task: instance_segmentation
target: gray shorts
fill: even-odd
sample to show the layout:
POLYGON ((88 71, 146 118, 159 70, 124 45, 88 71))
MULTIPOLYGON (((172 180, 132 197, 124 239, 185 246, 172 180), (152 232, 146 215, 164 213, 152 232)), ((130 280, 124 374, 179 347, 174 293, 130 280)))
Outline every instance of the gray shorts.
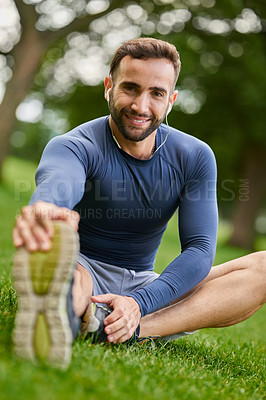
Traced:
POLYGON ((82 265, 91 275, 93 282, 93 295, 112 293, 125 296, 134 291, 146 286, 155 280, 160 275, 152 271, 141 271, 137 272, 133 270, 119 267, 99 261, 91 259, 82 254, 79 254, 78 259, 78 263, 82 265))
MULTIPOLYGON (((128 295, 130 293, 146 286, 158 278, 159 275, 153 271, 142 271, 138 272, 128 269, 119 267, 99 261, 91 259, 82 254, 79 254, 78 259, 78 263, 82 265, 91 275, 93 282, 93 295, 112 293, 124 296, 128 295)), ((161 338, 159 339, 167 342, 178 339, 184 336, 191 334, 195 332, 182 332, 161 338)))

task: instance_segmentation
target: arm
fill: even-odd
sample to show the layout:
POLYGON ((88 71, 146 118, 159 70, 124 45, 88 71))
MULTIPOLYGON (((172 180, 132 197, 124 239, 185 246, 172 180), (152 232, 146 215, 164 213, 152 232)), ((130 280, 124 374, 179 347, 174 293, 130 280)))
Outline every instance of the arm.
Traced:
POLYGON ((63 137, 64 135, 53 138, 47 145, 44 151, 36 173, 36 189, 31 198, 30 205, 38 201, 43 201, 54 204, 60 207, 65 207, 71 209, 79 202, 83 195, 86 178, 88 165, 87 153, 81 142, 74 141, 70 138, 63 137))
POLYGON ((83 160, 84 156, 74 143, 62 137, 57 137, 49 142, 45 149, 36 174, 36 181, 37 187, 31 199, 30 205, 23 208, 20 215, 17 218, 13 233, 13 241, 15 246, 18 247, 25 245, 28 251, 34 251, 39 250, 46 251, 50 249, 50 240, 53 234, 52 224, 49 222, 53 220, 63 220, 70 224, 74 229, 78 230, 79 214, 70 209, 82 198, 86 176, 86 172, 83 160))
POLYGON ((130 294, 139 304, 142 316, 155 311, 169 304, 186 293, 207 276, 212 265, 215 253, 218 221, 216 195, 216 164, 212 151, 205 145, 198 154, 194 155, 188 163, 188 170, 186 184, 181 195, 179 210, 179 231, 182 250, 181 254, 173 260, 158 278, 148 286, 130 294))

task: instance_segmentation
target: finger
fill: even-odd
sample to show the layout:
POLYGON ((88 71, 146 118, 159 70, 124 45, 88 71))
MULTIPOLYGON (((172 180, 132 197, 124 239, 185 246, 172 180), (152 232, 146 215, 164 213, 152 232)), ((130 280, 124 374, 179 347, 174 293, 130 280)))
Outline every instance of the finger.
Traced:
POLYGON ((12 234, 13 242, 15 247, 19 247, 23 246, 23 241, 19 233, 19 231, 17 227, 14 227, 13 232, 12 230, 12 234))
POLYGON ((127 333, 119 338, 119 340, 116 340, 120 343, 122 343, 128 340, 132 337, 134 332, 131 334, 132 333, 127 333))
POLYGON ((106 317, 104 321, 104 323, 106 326, 110 324, 112 324, 119 319, 123 317, 127 318, 127 317, 122 310, 118 308, 114 308, 113 312, 106 317))
POLYGON ((76 230, 78 230, 79 223, 80 219, 80 215, 77 212, 70 210, 70 213, 67 214, 67 219, 66 221, 76 230))
POLYGON ((21 216, 20 215, 17 219, 16 224, 16 237, 19 238, 21 244, 21 242, 26 247, 28 251, 33 252, 31 251, 35 251, 39 248, 37 242, 32 234, 30 226, 28 222, 21 216))
POLYGON ((128 326, 125 326, 119 330, 118 331, 107 336, 107 340, 110 342, 115 343, 120 342, 118 343, 122 343, 126 341, 132 337, 135 331, 136 330, 132 327, 131 326, 130 330, 128 326))
POLYGON ((116 332, 112 334, 107 336, 107 341, 113 343, 117 343, 115 342, 123 343, 120 341, 122 337, 130 337, 128 331, 127 327, 123 327, 123 328, 116 332))
POLYGON ((54 233, 54 228, 52 222, 51 224, 51 220, 44 218, 44 217, 37 214, 36 217, 36 221, 38 224, 43 230, 49 240, 53 237, 54 233))
POLYGON ((47 232, 39 225, 35 225, 32 229, 32 232, 35 238, 38 243, 38 247, 43 251, 47 251, 51 249, 51 241, 49 236, 47 232))
POLYGON ((56 220, 60 220, 65 221, 76 230, 78 229, 79 219, 80 221, 80 215, 75 211, 69 209, 65 207, 58 207, 51 204, 51 208, 49 210, 49 219, 56 220))
POLYGON ((42 202, 38 202, 34 204, 34 210, 36 221, 37 221, 39 225, 41 225, 45 232, 48 234, 49 238, 52 238, 54 233, 53 225, 51 222, 53 209, 59 208, 58 207, 52 204, 50 204, 42 202))
POLYGON ((121 318, 115 321, 115 322, 111 324, 106 326, 105 329, 104 328, 106 334, 109 335, 114 333, 118 331, 124 327, 125 325, 125 320, 124 322, 123 318, 121 318))
POLYGON ((117 341, 120 343, 122 343, 130 339, 133 335, 136 329, 135 326, 131 326, 129 330, 128 328, 124 335, 120 335, 119 339, 117 341))
POLYGON ((53 204, 46 203, 42 202, 36 202, 35 205, 36 218, 38 219, 40 223, 49 234, 51 238, 53 235, 53 226, 50 221, 59 220, 64 221, 68 223, 71 227, 77 231, 80 218, 80 215, 75 211, 69 209, 65 207, 59 207, 53 204))
MULTIPOLYGON (((46 215, 40 213, 39 205, 35 206, 24 206, 21 212, 21 216, 23 221, 28 224, 29 228, 31 231, 30 235, 34 238, 35 243, 37 243, 37 246, 34 246, 33 241, 30 243, 26 241, 25 245, 29 250, 32 244, 32 250, 41 250, 48 251, 51 247, 51 243, 50 238, 52 237, 52 233, 53 227, 50 228, 51 223, 44 218, 48 217, 46 212, 46 215)), ((22 236, 27 234, 27 230, 25 230, 22 236)), ((30 238, 29 234, 27 237, 30 238)), ((25 229, 25 226, 22 228, 25 229)))
POLYGON ((35 220, 35 216, 34 211, 32 206, 24 206, 21 210, 21 214, 20 214, 23 220, 26 221, 30 226, 35 220))
POLYGON ((101 303, 105 303, 105 304, 109 303, 113 301, 115 295, 113 294, 102 294, 104 295, 91 296, 91 301, 94 302, 101 303))

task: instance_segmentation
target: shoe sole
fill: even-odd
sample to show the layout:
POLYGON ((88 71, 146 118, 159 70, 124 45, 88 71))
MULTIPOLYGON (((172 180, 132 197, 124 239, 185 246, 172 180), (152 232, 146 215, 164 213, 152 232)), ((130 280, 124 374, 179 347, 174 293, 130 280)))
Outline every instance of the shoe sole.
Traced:
POLYGON ((71 359, 73 336, 69 323, 67 308, 67 296, 74 270, 76 266, 79 245, 78 234, 65 222, 57 221, 54 225, 54 235, 52 239, 52 248, 47 252, 39 252, 30 253, 24 248, 17 249, 14 259, 13 275, 19 300, 19 308, 17 313, 13 335, 14 349, 16 354, 21 357, 58 367, 65 368, 69 365, 71 359))

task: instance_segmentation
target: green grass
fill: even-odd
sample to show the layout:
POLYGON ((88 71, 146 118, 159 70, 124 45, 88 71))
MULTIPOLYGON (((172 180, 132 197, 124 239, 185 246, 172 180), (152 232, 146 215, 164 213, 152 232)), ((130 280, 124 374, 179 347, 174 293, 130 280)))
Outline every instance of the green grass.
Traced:
MULTIPOLYGON (((7 159, 4 172, 5 180, 0 186, 0 208, 1 222, 0 241, 1 245, 0 254, 0 393, 0 400, 38 400, 77 400, 81 399, 92 400, 126 400, 213 399, 262 399, 265 395, 264 357, 265 345, 265 318, 263 308, 247 321, 229 328, 203 330, 190 337, 166 344, 156 344, 155 348, 135 346, 128 348, 124 345, 95 345, 79 340, 74 344, 72 362, 68 371, 61 371, 40 365, 36 366, 30 362, 16 358, 12 351, 12 341, 11 337, 17 305, 17 299, 11 275, 12 259, 14 251, 11 240, 11 234, 15 216, 23 205, 27 203, 33 186, 33 175, 35 166, 24 161, 13 159, 7 159)), ((179 250, 176 238, 177 224, 175 216, 170 222, 157 258, 156 267, 159 272, 169 262, 179 250)), ((220 225, 216 264, 247 253, 242 250, 225 246, 228 235, 228 226, 220 225)))

